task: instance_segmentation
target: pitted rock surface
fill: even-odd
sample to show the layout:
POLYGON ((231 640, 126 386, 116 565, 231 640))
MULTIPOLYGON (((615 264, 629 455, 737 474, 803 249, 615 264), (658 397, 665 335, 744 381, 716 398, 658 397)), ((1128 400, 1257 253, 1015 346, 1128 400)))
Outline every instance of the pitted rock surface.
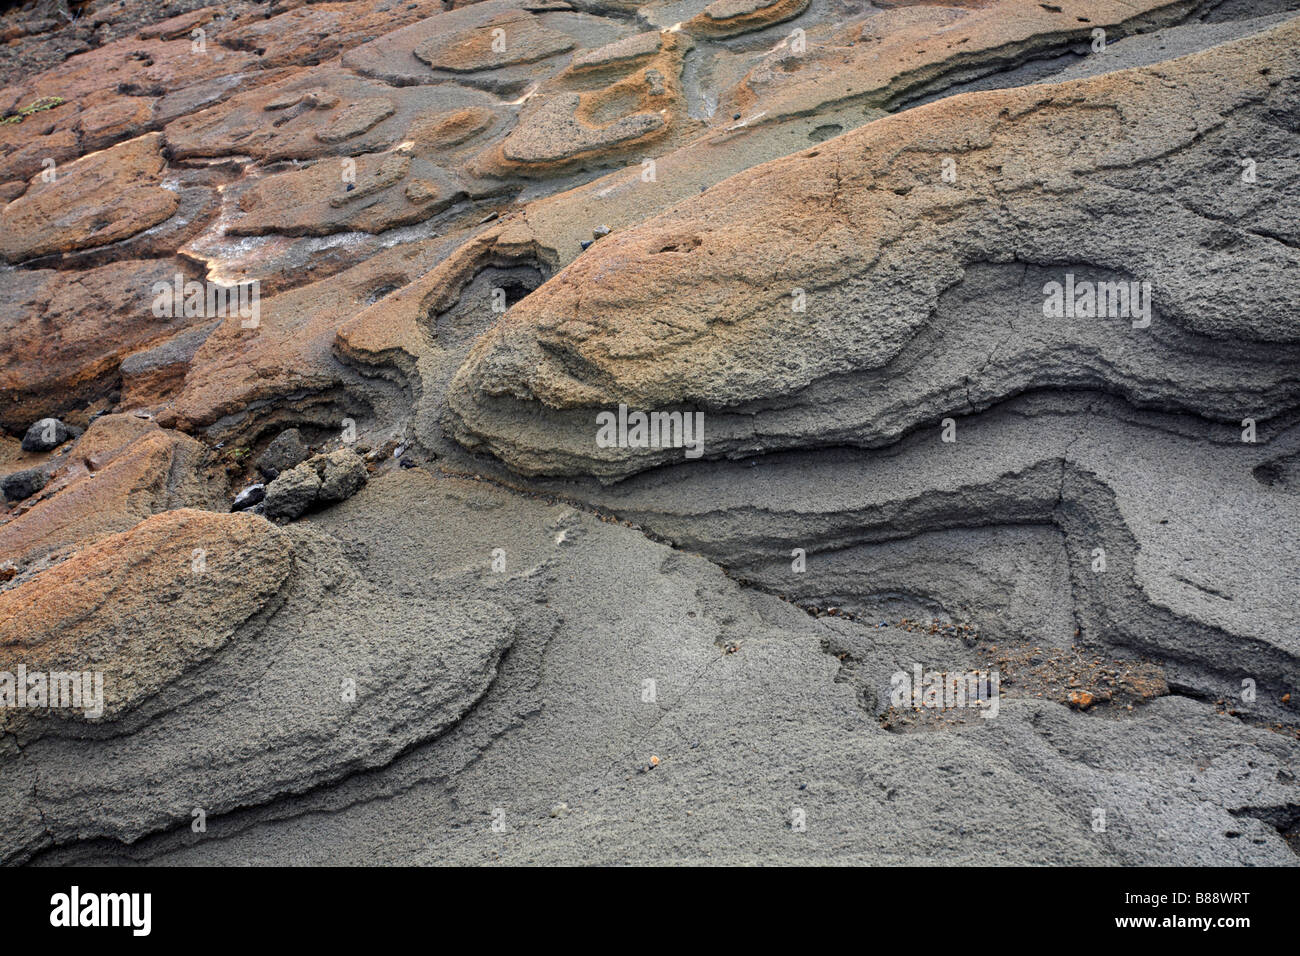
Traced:
POLYGON ((1300 542, 1300 0, 648 0, 328 0, 318 3, 116 1, 6 8, 0 24, 0 863, 201 865, 476 864, 1295 865, 1300 848, 1300 542))

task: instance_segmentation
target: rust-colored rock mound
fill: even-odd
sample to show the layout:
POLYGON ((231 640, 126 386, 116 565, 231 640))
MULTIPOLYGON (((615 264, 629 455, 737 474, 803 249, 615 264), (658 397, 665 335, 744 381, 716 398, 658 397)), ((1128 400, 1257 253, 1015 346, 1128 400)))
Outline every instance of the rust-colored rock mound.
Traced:
POLYGON ((14 515, 0 523, 0 552, 9 560, 24 563, 64 552, 130 527, 154 513, 181 507, 214 507, 220 486, 206 476, 207 449, 194 439, 132 415, 110 415, 96 419, 76 442, 57 451, 46 463, 51 470, 49 482, 14 515))
POLYGON ((926 420, 1047 383, 1100 381, 1135 398, 1235 422, 1247 380, 1259 414, 1274 414, 1300 397, 1292 371, 1300 352, 1297 291, 1270 278, 1300 265, 1275 206, 1297 209, 1290 176, 1243 184, 1235 157, 1269 141, 1283 149, 1271 117, 1300 90, 1300 28, 1292 22, 1260 37, 1155 67, 1085 80, 947 100, 872 123, 858 131, 741 174, 633 229, 608 237, 523 301, 479 341, 452 385, 450 400, 458 438, 488 448, 521 471, 622 475, 682 454, 671 448, 599 447, 594 416, 606 408, 703 409, 713 418, 710 453, 846 441, 876 444, 926 420), (1082 323, 1044 315, 1042 287, 1058 273, 1148 286, 1152 313, 1082 323), (948 302, 989 281, 1006 285, 1001 297, 1010 317, 948 316, 948 302), (1191 241, 1199 253, 1172 258, 1163 251, 1175 235, 1191 241), (1226 191, 1240 218, 1230 227, 1221 216, 1226 191), (1220 366, 1206 370, 1200 355, 1220 347, 1220 366), (963 339, 985 327, 981 344, 963 339))
POLYGON ((80 709, 0 709, 0 728, 25 741, 40 731, 22 723, 30 714, 66 716, 74 720, 116 720, 231 640, 250 617, 262 611, 284 582, 291 566, 289 539, 263 518, 184 509, 156 515, 125 531, 84 548, 71 559, 8 591, 0 592, 0 672, 15 673, 21 665, 31 672, 96 672, 102 685, 102 712, 89 714, 91 703, 80 709))
POLYGON ((154 313, 155 287, 173 288, 185 265, 175 260, 126 261, 74 272, 30 269, 13 274, 0 292, 6 315, 0 330, 0 425, 16 432, 43 415, 60 415, 111 391, 119 375, 120 365, 128 355, 166 340, 200 323, 203 317, 154 313))
POLYGON ((759 29, 797 17, 807 8, 809 0, 715 0, 700 13, 683 24, 683 30, 702 36, 730 36, 759 29))
POLYGON ((26 193, 0 210, 0 254, 10 263, 48 254, 103 245, 133 235, 170 217, 179 204, 175 193, 160 185, 165 163, 161 154, 161 135, 153 133, 77 160, 60 169, 52 167, 48 181, 39 176, 26 193))
POLYGON ((1300 290, 1300 0, 27 0, 0 9, 0 865, 620 864, 1294 865, 1300 836, 1300 290))

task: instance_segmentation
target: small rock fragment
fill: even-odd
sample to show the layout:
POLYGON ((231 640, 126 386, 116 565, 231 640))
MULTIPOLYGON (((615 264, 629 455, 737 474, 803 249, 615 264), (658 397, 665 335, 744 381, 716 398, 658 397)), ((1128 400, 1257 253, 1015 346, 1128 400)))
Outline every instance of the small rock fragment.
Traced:
POLYGON ((362 458, 348 447, 328 454, 317 455, 281 474, 266 486, 264 513, 268 518, 295 519, 314 507, 345 500, 362 487, 370 477, 362 458))
POLYGON ((315 471, 306 465, 301 465, 283 473, 265 488, 264 513, 268 518, 296 519, 308 510, 316 501, 319 494, 321 482, 315 471))
POLYGON ((4 493, 5 501, 24 501, 43 488, 49 479, 49 473, 42 468, 26 468, 24 470, 11 473, 0 480, 0 488, 4 493))
POLYGON ((74 436, 73 431, 61 421, 54 418, 44 418, 31 425, 24 436, 21 445, 22 451, 33 452, 39 452, 50 451, 74 436))
POLYGON ((318 455, 308 461, 305 465, 315 468, 321 479, 319 498, 322 503, 331 503, 345 500, 354 494, 368 481, 368 474, 361 458, 350 449, 344 448, 326 455, 318 455))
POLYGON ((261 483, 255 483, 245 488, 235 497, 231 508, 232 512, 245 510, 254 506, 266 498, 266 486, 261 483))
POLYGON ((33 468, 11 473, 0 480, 0 487, 6 500, 11 501, 19 501, 27 499, 41 490, 48 481, 49 475, 43 468, 33 468))
POLYGON ((279 433, 255 461, 256 468, 269 480, 273 480, 281 473, 296 466, 306 460, 310 453, 297 428, 289 428, 279 433))

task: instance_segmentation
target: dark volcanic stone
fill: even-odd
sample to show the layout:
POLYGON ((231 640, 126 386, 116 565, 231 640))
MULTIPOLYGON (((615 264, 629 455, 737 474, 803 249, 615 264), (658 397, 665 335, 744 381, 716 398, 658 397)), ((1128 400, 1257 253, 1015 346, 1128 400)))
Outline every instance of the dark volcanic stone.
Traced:
POLYGON ((255 483, 245 488, 237 495, 232 504, 231 511, 241 511, 253 507, 264 499, 266 495, 266 485, 259 483, 255 483))
POLYGON ((49 475, 43 468, 33 468, 11 473, 0 480, 0 488, 3 492, 5 499, 9 501, 20 501, 30 497, 40 491, 46 485, 49 475))
POLYGON ((36 422, 29 427, 21 443, 22 450, 30 452, 42 452, 54 449, 74 436, 73 431, 61 421, 53 418, 45 418, 36 422))
POLYGON ((263 475, 271 479, 303 462, 310 455, 310 450, 302 440, 299 430, 295 428, 290 428, 281 432, 270 444, 255 461, 256 466, 263 475))

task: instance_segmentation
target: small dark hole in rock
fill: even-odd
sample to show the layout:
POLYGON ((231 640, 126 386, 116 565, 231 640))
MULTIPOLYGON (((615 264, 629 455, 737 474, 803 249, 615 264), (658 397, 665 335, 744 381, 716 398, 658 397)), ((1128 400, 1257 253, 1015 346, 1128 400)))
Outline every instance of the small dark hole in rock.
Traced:
POLYGON ((379 287, 369 293, 366 299, 366 304, 370 305, 386 297, 397 290, 398 286, 394 284, 390 283, 379 287))

